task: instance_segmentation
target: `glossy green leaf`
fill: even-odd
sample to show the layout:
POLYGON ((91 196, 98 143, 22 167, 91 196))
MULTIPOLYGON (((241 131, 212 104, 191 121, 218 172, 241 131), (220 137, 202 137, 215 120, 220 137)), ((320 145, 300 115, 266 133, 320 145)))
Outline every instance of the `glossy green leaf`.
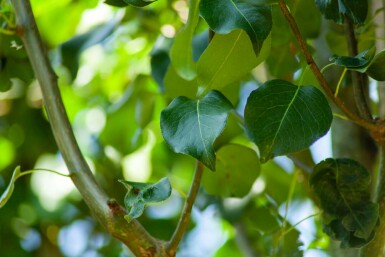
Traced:
POLYGON ((370 241, 374 235, 374 229, 378 221, 379 210, 378 205, 370 202, 370 190, 371 180, 370 175, 364 167, 355 161, 348 159, 327 159, 316 165, 310 177, 310 183, 315 193, 319 199, 323 212, 324 231, 333 238, 340 241, 342 247, 359 247, 364 245, 370 241))
POLYGON ((253 184, 260 172, 260 166, 259 159, 255 151, 244 146, 233 144, 229 144, 219 149, 217 153, 216 164, 216 172, 204 172, 202 179, 202 185, 209 194, 218 195, 224 197, 244 197, 250 190, 253 184))
POLYGON ((220 135, 226 124, 228 113, 232 107, 231 103, 218 91, 210 91, 204 98, 197 100, 192 100, 186 97, 178 97, 172 101, 168 107, 161 112, 161 128, 164 139, 170 146, 174 152, 186 154, 191 156, 199 160, 212 170, 215 170, 215 152, 213 146, 215 139, 220 135))
POLYGON ((367 74, 372 78, 378 81, 385 81, 385 50, 382 50, 382 51, 375 55, 375 56, 366 71, 367 74))
POLYGON ((226 35, 216 34, 211 42, 198 61, 198 82, 200 87, 200 91, 208 91, 214 89, 220 89, 227 85, 232 83, 242 78, 265 59, 269 54, 271 43, 271 38, 269 37, 264 43, 258 58, 253 54, 253 49, 250 40, 245 32, 241 30, 236 30, 226 35))
POLYGON ((375 47, 366 50, 354 57, 344 56, 340 56, 334 55, 331 59, 331 60, 335 65, 347 68, 347 69, 354 70, 362 72, 365 72, 368 67, 373 59, 375 55, 375 47))
POLYGON ((188 20, 186 24, 182 29, 176 36, 174 40, 174 43, 171 49, 170 56, 172 64, 177 72, 183 79, 188 80, 193 80, 196 76, 196 64, 193 59, 193 53, 192 44, 194 32, 199 20, 199 4, 200 0, 189 0, 190 4, 188 20))
POLYGON ((0 208, 2 208, 7 202, 10 198, 13 192, 14 188, 14 184, 17 179, 21 173, 20 166, 17 166, 14 171, 10 182, 9 183, 8 187, 6 189, 3 193, 0 198, 0 208))
POLYGON ((355 24, 363 24, 367 16, 368 10, 368 0, 316 0, 316 3, 320 10, 324 15, 326 19, 331 19, 338 23, 342 24, 344 20, 344 16, 346 16, 355 24))
POLYGON ((220 34, 226 34, 236 29, 241 29, 246 31, 252 42, 256 55, 258 55, 261 49, 263 42, 269 35, 272 27, 271 6, 260 6, 240 0, 201 0, 200 9, 201 14, 213 31, 220 34))
POLYGON ((131 182, 129 181, 119 180, 127 189, 128 191, 124 199, 124 203, 128 213, 126 220, 131 221, 129 220, 137 218, 142 215, 147 204, 151 203, 155 203, 163 201, 169 198, 171 194, 172 190, 171 185, 168 178, 163 178, 154 184, 148 183, 131 182))
POLYGON ((266 83, 251 93, 248 99, 244 114, 247 134, 250 138, 259 148, 262 162, 266 162, 273 157, 299 151, 308 147, 319 138, 326 134, 330 127, 332 119, 332 113, 326 98, 318 89, 312 86, 297 86, 283 80, 271 80, 266 83))

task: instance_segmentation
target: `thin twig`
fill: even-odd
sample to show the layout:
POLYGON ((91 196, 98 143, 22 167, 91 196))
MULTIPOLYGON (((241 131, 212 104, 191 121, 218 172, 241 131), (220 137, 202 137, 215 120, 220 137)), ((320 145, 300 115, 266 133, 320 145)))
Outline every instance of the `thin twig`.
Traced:
POLYGON ((367 129, 372 130, 376 130, 376 125, 374 121, 368 120, 365 119, 350 111, 348 107, 346 107, 343 101, 339 98, 334 96, 334 92, 333 91, 318 67, 313 58, 299 29, 297 24, 292 15, 288 9, 284 0, 279 0, 279 5, 282 12, 286 18, 296 38, 303 53, 307 63, 323 89, 328 98, 332 100, 344 113, 348 118, 357 124, 367 129))
POLYGON ((43 99, 55 139, 68 168, 72 181, 81 194, 94 215, 110 234, 117 238, 127 245, 133 253, 139 256, 153 256, 152 252, 156 251, 158 247, 156 240, 148 234, 146 230, 135 220, 129 223, 125 221, 123 215, 119 216, 112 216, 107 203, 108 197, 97 183, 78 146, 68 119, 57 83, 57 77, 53 70, 49 61, 38 30, 29 0, 11 0, 15 11, 17 23, 17 33, 22 39, 31 64, 42 91, 43 99))
MULTIPOLYGON (((368 120, 372 120, 372 116, 367 100, 366 95, 367 87, 366 83, 367 79, 367 76, 356 71, 351 71, 353 90, 355 102, 360 116, 368 120)), ((358 43, 356 37, 355 38, 354 25, 348 17, 345 17, 345 31, 348 47, 348 51, 350 56, 356 56, 358 53, 358 43)))
POLYGON ((192 208, 196 198, 200 185, 200 183, 204 168, 204 166, 201 162, 197 161, 197 163, 194 175, 193 182, 190 189, 189 194, 186 200, 183 211, 180 218, 176 229, 167 246, 167 251, 170 256, 175 256, 177 248, 186 231, 189 224, 192 208))

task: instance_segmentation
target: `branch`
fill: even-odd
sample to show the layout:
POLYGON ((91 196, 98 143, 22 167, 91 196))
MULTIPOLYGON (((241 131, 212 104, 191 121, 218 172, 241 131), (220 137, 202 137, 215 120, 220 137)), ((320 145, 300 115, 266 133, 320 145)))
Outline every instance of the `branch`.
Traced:
MULTIPOLYGON (((360 116, 368 120, 372 120, 372 116, 366 97, 366 92, 365 88, 367 88, 366 82, 367 78, 364 74, 359 73, 356 71, 351 71, 354 97, 358 111, 360 116)), ((358 53, 358 44, 355 36, 354 29, 354 25, 348 17, 345 17, 345 25, 346 35, 348 47, 348 51, 350 56, 356 56, 358 53)))
POLYGON ((288 22, 298 42, 303 53, 307 63, 323 89, 328 98, 332 100, 344 113, 348 118, 357 124, 369 130, 375 130, 376 126, 375 122, 371 120, 367 120, 350 111, 345 105, 343 101, 337 96, 334 96, 334 93, 330 86, 322 74, 319 68, 315 62, 308 48, 304 39, 301 34, 297 24, 294 19, 287 7, 284 0, 279 0, 279 5, 281 10, 288 22))
POLYGON ((200 185, 200 183, 204 168, 204 166, 201 162, 197 161, 197 163, 194 175, 193 182, 190 189, 189 194, 185 203, 183 211, 178 223, 177 227, 174 233, 167 246, 167 253, 171 256, 175 256, 177 248, 183 236, 186 231, 189 224, 192 208, 196 198, 200 185))
POLYGON ((134 254, 141 256, 151 256, 148 249, 156 249, 157 243, 155 239, 150 236, 138 222, 134 220, 130 223, 126 222, 123 217, 124 214, 116 215, 111 212, 107 203, 108 197, 104 191, 98 185, 78 146, 68 119, 57 83, 57 78, 51 66, 41 40, 29 0, 11 0, 13 6, 15 11, 17 22, 17 33, 22 39, 36 77, 40 84, 46 109, 56 142, 61 153, 71 174, 71 178, 87 204, 96 218, 107 229, 110 234, 119 239, 129 247, 134 254))

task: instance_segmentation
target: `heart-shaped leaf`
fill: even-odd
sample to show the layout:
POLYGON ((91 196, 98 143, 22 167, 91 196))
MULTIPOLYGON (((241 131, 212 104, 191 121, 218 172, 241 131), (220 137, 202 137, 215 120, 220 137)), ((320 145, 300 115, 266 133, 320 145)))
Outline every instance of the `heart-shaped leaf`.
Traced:
POLYGON ((208 47, 203 53, 198 62, 198 82, 201 89, 205 90, 220 89, 240 79, 248 73, 268 56, 271 45, 271 36, 264 42, 258 59, 253 53, 253 49, 250 40, 245 32, 241 30, 237 30, 225 35, 216 34, 210 43, 208 47))
POLYGON ((228 113, 232 107, 231 103, 219 91, 210 91, 204 98, 197 100, 192 100, 186 97, 178 97, 173 100, 167 108, 162 111, 161 116, 161 128, 164 139, 176 153, 181 153, 189 155, 199 160, 212 170, 215 170, 215 152, 213 146, 215 139, 220 135, 226 124, 228 113))
POLYGON ((173 66, 177 72, 183 79, 190 80, 194 79, 196 76, 196 65, 193 59, 193 53, 192 44, 194 32, 199 20, 199 4, 200 0, 189 0, 190 4, 188 20, 186 24, 182 29, 176 36, 174 40, 174 43, 171 49, 170 56, 173 66))
POLYGON ((255 151, 244 146, 233 144, 228 144, 218 150, 217 154, 216 167, 217 169, 215 173, 211 172, 203 172, 202 183, 203 186, 209 194, 218 195, 224 197, 244 197, 250 190, 253 184, 260 172, 260 165, 258 157, 255 151))
POLYGON ((168 178, 163 178, 154 184, 148 183, 142 183, 119 180, 127 189, 128 191, 124 199, 124 203, 128 213, 125 218, 128 221, 141 216, 147 204, 152 203, 160 202, 165 200, 169 198, 171 194, 172 190, 171 185, 168 178))
POLYGON ((370 201, 370 175, 365 168, 354 160, 346 159, 327 159, 316 165, 310 177, 310 183, 315 193, 319 199, 323 212, 324 231, 333 238, 341 241, 341 247, 359 247, 369 242, 374 237, 374 229, 378 221, 379 213, 379 209, 378 204, 375 204, 370 201))
POLYGON ((312 86, 298 86, 283 80, 272 80, 267 82, 251 93, 247 101, 244 115, 246 128, 247 133, 251 140, 256 143, 259 148, 261 161, 263 163, 276 156, 283 155, 302 150, 308 147, 319 138, 326 134, 330 127, 332 119, 332 113, 326 98, 318 89, 312 86))
POLYGON ((13 192, 14 188, 14 184, 15 182, 19 177, 21 173, 20 166, 17 166, 14 171, 12 176, 11 181, 10 181, 8 186, 1 196, 0 199, 0 208, 4 206, 10 198, 13 192))
POLYGON ((363 24, 367 16, 368 10, 368 0, 316 0, 316 4, 319 8, 321 12, 325 17, 327 19, 331 19, 338 23, 342 24, 344 21, 344 17, 346 16, 355 24, 363 24))
POLYGON ((366 71, 367 74, 374 79, 378 81, 385 81, 385 49, 383 50, 377 54, 375 56, 366 71))
POLYGON ((256 55, 259 55, 263 42, 269 36, 272 26, 271 6, 260 6, 240 0, 201 0, 200 7, 200 13, 214 32, 221 34, 226 34, 236 29, 242 29, 246 31, 252 42, 256 55))
POLYGON ((361 72, 365 72, 366 70, 369 66, 375 55, 375 47, 371 47, 371 48, 364 51, 354 57, 344 56, 340 56, 334 55, 331 59, 331 60, 335 65, 347 68, 347 69, 354 70, 361 72))

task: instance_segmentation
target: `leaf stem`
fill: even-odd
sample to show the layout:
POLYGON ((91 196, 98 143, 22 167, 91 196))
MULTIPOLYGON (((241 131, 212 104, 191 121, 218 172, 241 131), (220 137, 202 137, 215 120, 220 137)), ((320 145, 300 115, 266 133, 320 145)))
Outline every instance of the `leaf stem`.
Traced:
POLYGON ((204 166, 201 162, 197 161, 196 167, 194 175, 193 182, 190 189, 188 197, 185 203, 184 208, 175 231, 169 242, 168 241, 166 252, 171 256, 175 256, 177 248, 186 231, 189 224, 192 208, 196 198, 198 191, 200 187, 200 183, 204 168, 204 166))
POLYGON ((335 90, 334 96, 337 97, 339 92, 340 87, 347 71, 349 69, 345 68, 344 69, 341 75, 337 85, 336 88, 336 92, 335 90))
POLYGON ((302 35, 294 18, 288 9, 284 0, 278 0, 278 3, 282 12, 286 18, 298 42, 303 53, 307 63, 323 89, 328 98, 334 102, 345 114, 348 118, 354 122, 362 127, 371 130, 376 130, 376 125, 374 121, 365 119, 350 111, 350 110, 340 98, 334 96, 334 93, 327 81, 320 71, 311 54, 302 35))
MULTIPOLYGON (((366 97, 366 91, 365 93, 367 87, 366 82, 367 78, 365 74, 362 74, 355 71, 351 71, 352 79, 353 91, 354 97, 358 111, 360 116, 368 120, 372 120, 372 116, 366 97)), ((346 33, 345 31, 348 47, 348 51, 350 56, 356 56, 358 53, 358 43, 356 37, 355 38, 354 25, 348 17, 345 17, 345 27, 346 33)))
POLYGON ((113 215, 107 203, 109 198, 97 183, 78 146, 68 119, 57 83, 57 77, 52 68, 49 61, 39 33, 29 0, 11 0, 16 16, 17 26, 16 30, 23 42, 36 77, 41 87, 44 102, 55 139, 68 168, 72 181, 81 194, 94 215, 110 234, 117 238, 129 247, 134 254, 140 256, 154 256, 154 252, 158 250, 157 240, 150 236, 144 228, 135 220, 128 224, 124 219, 124 212, 119 215, 113 215))

